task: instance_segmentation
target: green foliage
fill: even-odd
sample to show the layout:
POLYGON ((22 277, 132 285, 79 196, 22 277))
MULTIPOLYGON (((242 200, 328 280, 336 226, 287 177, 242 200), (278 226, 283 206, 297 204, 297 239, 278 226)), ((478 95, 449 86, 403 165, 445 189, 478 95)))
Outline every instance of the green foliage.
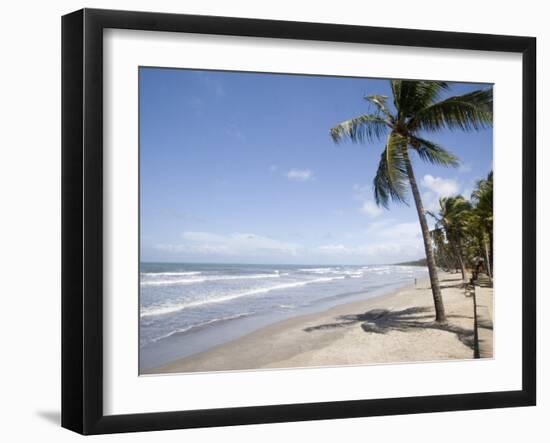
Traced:
POLYGON ((468 216, 472 208, 471 203, 462 196, 458 195, 453 197, 444 197, 439 200, 440 209, 438 214, 429 213, 436 221, 435 228, 443 231, 445 235, 446 240, 452 245, 454 249, 459 249, 466 236, 468 221, 468 216))
POLYGON ((365 114, 347 121, 343 122, 339 125, 331 129, 331 135, 334 141, 338 144, 344 137, 348 137, 355 142, 371 141, 371 142, 379 139, 387 133, 388 127, 386 121, 382 118, 376 115, 370 114, 365 114))
POLYGON ((419 131, 439 131, 443 129, 477 130, 492 124, 492 89, 480 90, 459 96, 454 96, 441 100, 442 94, 450 89, 448 83, 439 81, 390 80, 393 97, 393 110, 388 105, 389 97, 382 95, 369 95, 363 98, 373 107, 374 112, 356 117, 342 122, 331 129, 330 133, 336 144, 348 139, 355 143, 372 143, 386 139, 384 147, 373 183, 376 203, 387 208, 390 200, 400 203, 407 203, 407 194, 409 182, 404 152, 410 149, 417 153, 420 159, 426 162, 440 166, 457 167, 460 162, 458 158, 441 146, 419 136, 419 131))
POLYGON ((435 229, 431 231, 432 238, 435 248, 436 261, 438 266, 450 269, 459 267, 461 262, 473 268, 482 258, 488 272, 492 269, 493 227, 493 173, 489 172, 487 179, 478 181, 469 201, 462 196, 457 196, 440 199, 440 208, 438 214, 429 213, 436 221, 435 229))
POLYGON ((435 103, 419 111, 411 120, 410 125, 415 128, 430 131, 438 131, 444 129, 478 130, 492 125, 492 89, 486 90, 480 90, 457 97, 451 97, 438 103, 435 103))
POLYGON ((415 136, 411 136, 410 141, 410 145, 417 153, 422 160, 429 163, 444 166, 449 166, 456 167, 461 163, 458 158, 440 146, 427 140, 415 136))
MULTIPOLYGON (((393 182, 392 181, 389 175, 387 164, 387 156, 388 158, 387 148, 385 148, 381 155, 380 161, 378 167, 374 180, 374 196, 376 204, 388 208, 390 199, 406 203, 406 182, 404 178, 401 181, 393 182)), ((399 173, 402 177, 406 177, 406 168, 401 164, 399 171, 394 171, 394 176, 399 173)))
POLYGON ((492 90, 480 90, 459 96, 440 99, 450 86, 443 81, 392 80, 393 110, 388 105, 388 97, 380 95, 369 95, 364 97, 374 111, 345 121, 332 128, 330 133, 335 143, 348 139, 355 143, 386 141, 373 182, 376 204, 388 208, 390 201, 407 203, 407 192, 410 185, 417 209, 426 251, 426 260, 430 273, 437 322, 445 322, 445 313, 433 255, 433 243, 436 243, 436 255, 443 260, 451 256, 450 249, 454 250, 454 257, 459 260, 465 279, 464 262, 464 243, 467 236, 468 219, 465 215, 471 211, 471 203, 460 197, 440 202, 445 215, 440 217, 436 231, 430 235, 408 150, 415 151, 422 161, 441 166, 458 166, 459 159, 441 146, 419 136, 421 131, 438 131, 445 129, 478 130, 492 123, 492 90))

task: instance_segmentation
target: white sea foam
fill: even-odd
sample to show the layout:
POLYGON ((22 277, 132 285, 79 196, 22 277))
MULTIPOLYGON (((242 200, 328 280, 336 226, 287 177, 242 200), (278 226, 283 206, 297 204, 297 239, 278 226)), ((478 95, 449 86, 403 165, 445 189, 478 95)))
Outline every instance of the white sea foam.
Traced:
POLYGON ((325 268, 306 268, 298 269, 299 272, 305 272, 319 274, 323 274, 332 273, 336 272, 336 268, 327 267, 325 268))
POLYGON ((216 318, 196 324, 192 325, 186 327, 173 330, 168 333, 154 339, 151 341, 155 342, 159 341, 163 339, 168 338, 174 335, 181 334, 213 324, 225 321, 233 320, 251 315, 252 314, 248 312, 235 315, 218 318, 216 318))
POLYGON ((188 272, 145 272, 141 273, 141 276, 186 276, 199 275, 203 273, 199 271, 190 271, 188 272))
POLYGON ((337 276, 331 277, 320 278, 313 280, 288 283, 273 286, 254 289, 233 294, 229 294, 216 298, 211 298, 189 302, 152 306, 141 310, 140 317, 145 317, 162 315, 177 312, 189 308, 211 304, 216 304, 244 297, 267 293, 276 290, 286 289, 304 286, 309 284, 316 283, 327 282, 347 278, 344 276, 337 276))
POLYGON ((289 275, 287 274, 278 272, 273 274, 263 274, 241 275, 230 275, 208 276, 192 278, 161 280, 148 280, 139 282, 143 286, 154 286, 163 285, 167 286, 176 285, 181 285, 201 283, 214 281, 237 280, 259 279, 278 278, 282 276, 289 275))
POLYGON ((348 271, 344 272, 344 275, 351 278, 358 278, 363 276, 364 275, 364 271, 348 271))

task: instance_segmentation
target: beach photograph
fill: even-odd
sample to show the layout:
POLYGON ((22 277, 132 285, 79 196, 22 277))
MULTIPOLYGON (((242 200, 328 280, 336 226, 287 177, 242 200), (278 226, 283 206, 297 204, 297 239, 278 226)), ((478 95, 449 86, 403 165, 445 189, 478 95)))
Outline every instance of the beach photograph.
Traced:
POLYGON ((144 67, 139 67, 139 374, 144 376, 209 372, 288 369, 473 360, 494 358, 493 167, 493 85, 426 79, 398 79, 144 67))

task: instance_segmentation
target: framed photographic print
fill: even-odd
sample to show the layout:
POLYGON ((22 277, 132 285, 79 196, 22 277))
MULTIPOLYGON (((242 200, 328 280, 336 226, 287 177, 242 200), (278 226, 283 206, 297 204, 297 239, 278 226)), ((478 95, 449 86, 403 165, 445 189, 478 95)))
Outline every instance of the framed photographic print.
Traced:
POLYGON ((62 426, 84 434, 93 434, 535 405, 536 392, 536 281, 535 38, 233 18, 84 9, 62 17, 63 290, 62 295, 62 426))

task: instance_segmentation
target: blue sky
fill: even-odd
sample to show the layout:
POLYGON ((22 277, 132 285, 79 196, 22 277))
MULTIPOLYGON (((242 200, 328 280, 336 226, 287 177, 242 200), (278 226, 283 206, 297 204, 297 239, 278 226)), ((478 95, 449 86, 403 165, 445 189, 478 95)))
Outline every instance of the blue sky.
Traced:
MULTIPOLYGON (((373 110, 362 97, 373 94, 391 95, 388 80, 147 68, 140 68, 140 187, 141 261, 306 264, 361 264, 388 263, 420 258, 424 255, 417 215, 412 200, 409 206, 390 204, 390 210, 376 207, 373 201, 372 182, 384 141, 366 145, 347 143, 335 145, 329 135, 330 128, 344 120, 373 110)), ((446 168, 425 164, 413 155, 415 172, 426 207, 434 210, 439 196, 461 193, 469 196, 476 180, 486 176, 492 166, 492 129, 476 132, 446 131, 425 136, 457 155, 463 162, 459 168, 446 168)), ((448 95, 457 95, 489 85, 453 83, 448 95)))

